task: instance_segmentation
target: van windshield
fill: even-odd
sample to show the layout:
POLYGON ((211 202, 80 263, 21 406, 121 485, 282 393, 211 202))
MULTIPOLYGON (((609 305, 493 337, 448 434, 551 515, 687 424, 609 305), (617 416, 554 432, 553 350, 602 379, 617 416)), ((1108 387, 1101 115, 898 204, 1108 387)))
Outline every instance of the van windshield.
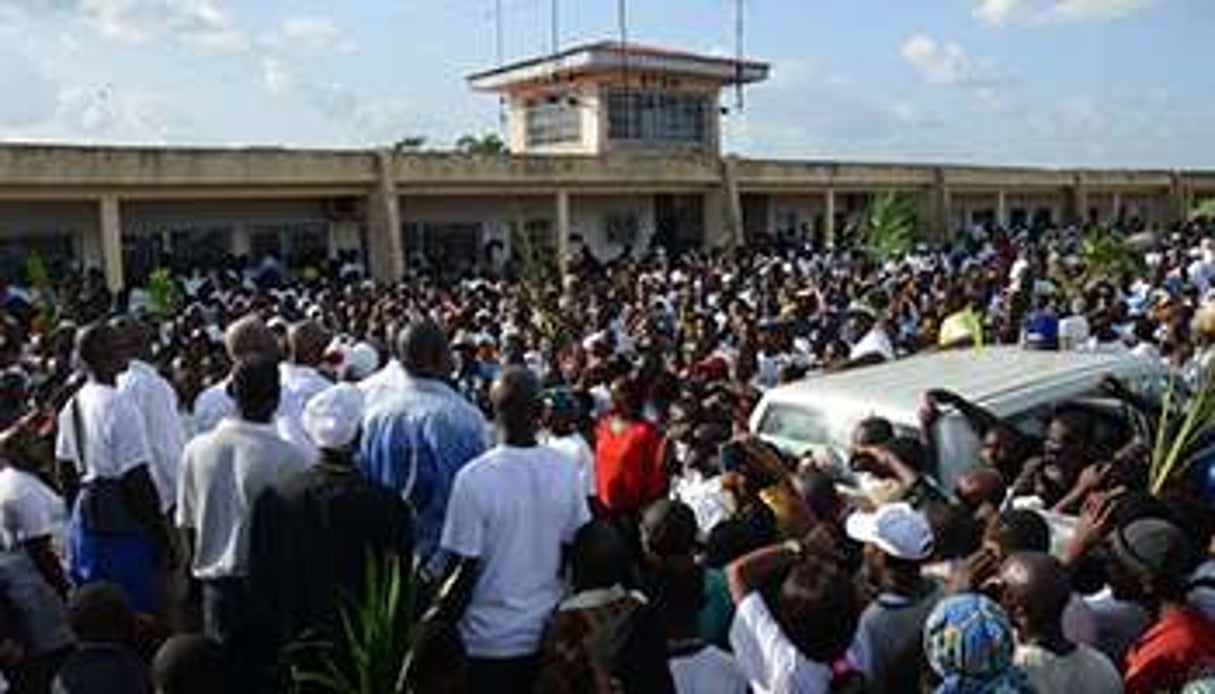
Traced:
POLYGON ((760 435, 771 439, 783 447, 805 448, 811 446, 828 446, 842 449, 847 447, 847 441, 841 439, 831 422, 818 411, 794 405, 774 403, 766 408, 758 427, 760 435))

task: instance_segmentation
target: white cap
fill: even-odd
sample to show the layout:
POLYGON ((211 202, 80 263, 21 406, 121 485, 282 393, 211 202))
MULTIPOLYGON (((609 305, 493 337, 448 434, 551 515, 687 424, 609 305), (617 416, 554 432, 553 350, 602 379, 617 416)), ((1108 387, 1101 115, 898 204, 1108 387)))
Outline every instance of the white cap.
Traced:
POLYGON ((346 377, 356 380, 361 380, 373 374, 379 366, 379 353, 371 344, 361 341, 349 348, 345 354, 346 377))
POLYGON ((934 545, 932 529, 926 517, 903 501, 880 505, 875 512, 853 512, 846 520, 845 529, 848 536, 857 541, 875 545, 885 553, 895 558, 912 561, 920 561, 928 558, 933 552, 934 545))
POLYGON ((361 390, 350 384, 339 384, 325 389, 308 400, 303 412, 302 419, 304 430, 317 448, 337 450, 345 449, 352 444, 358 435, 364 411, 364 397, 361 390))

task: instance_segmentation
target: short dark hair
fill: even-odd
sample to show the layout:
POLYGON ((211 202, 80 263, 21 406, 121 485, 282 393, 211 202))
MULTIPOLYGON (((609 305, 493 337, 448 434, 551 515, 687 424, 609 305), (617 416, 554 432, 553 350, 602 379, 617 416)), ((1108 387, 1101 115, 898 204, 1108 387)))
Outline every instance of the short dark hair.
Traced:
POLYGON ((81 641, 115 643, 132 645, 135 639, 136 621, 135 614, 125 594, 116 583, 99 582, 86 585, 78 590, 71 602, 69 609, 69 619, 72 629, 81 641))
POLYGON ((225 663, 222 649, 216 642, 204 636, 195 634, 174 636, 165 642, 158 651, 152 664, 152 672, 157 691, 163 694, 199 694, 225 690, 225 663))
POLYGON ((834 558, 817 552, 811 552, 794 568, 780 585, 775 616, 785 634, 805 657, 816 662, 834 662, 852 641, 859 615, 859 601, 851 578, 834 558))
POLYGON ((270 414, 277 408, 281 392, 280 380, 277 360, 265 355, 259 354, 239 359, 233 366, 229 386, 230 393, 242 415, 259 414, 270 414))
POLYGON ((999 514, 993 521, 992 535, 1004 554, 1011 554, 1017 552, 1050 552, 1050 532, 1049 525, 1037 512, 1027 509, 1010 509, 999 514))
POLYGON ((894 438, 894 428, 889 420, 879 417, 868 417, 859 422, 856 426, 854 432, 854 441, 861 445, 882 445, 894 438))

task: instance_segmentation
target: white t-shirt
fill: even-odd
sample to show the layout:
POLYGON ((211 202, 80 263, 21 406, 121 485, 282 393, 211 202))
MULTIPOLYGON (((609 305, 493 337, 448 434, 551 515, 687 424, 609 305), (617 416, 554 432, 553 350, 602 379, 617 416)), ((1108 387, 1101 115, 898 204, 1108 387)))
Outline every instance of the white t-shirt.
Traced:
POLYGON ((177 394, 171 385, 152 366, 134 359, 116 381, 119 391, 128 394, 143 419, 152 456, 150 472, 161 502, 162 510, 167 511, 175 502, 181 458, 185 443, 184 425, 179 414, 177 394))
POLYGON ((283 392, 287 394, 302 407, 306 405, 309 399, 334 384, 313 367, 284 362, 280 366, 280 381, 283 392))
POLYGON ((58 431, 55 454, 57 459, 74 462, 85 483, 99 478, 118 479, 141 464, 151 464, 152 456, 142 416, 130 396, 114 387, 88 381, 64 407, 58 415, 58 431), (73 402, 77 403, 80 424, 85 442, 85 451, 81 452, 77 437, 73 402))
POLYGON ((393 394, 402 390, 407 386, 407 373, 399 360, 393 358, 384 366, 370 376, 358 383, 358 387, 363 391, 365 398, 365 411, 370 413, 385 401, 390 400, 393 394))
POLYGON ((0 550, 14 550, 27 541, 43 537, 58 538, 66 513, 64 502, 58 495, 34 475, 11 467, 0 468, 0 550))
POLYGON ((1079 643, 1071 653, 1063 657, 1036 645, 1028 644, 1016 646, 1014 661, 1026 674, 1035 692, 1039 694, 1117 694, 1122 691, 1122 680, 1117 669, 1106 656, 1093 648, 1079 643))
POLYGON ((575 464, 583 483, 582 487, 587 497, 594 496, 596 490, 594 473, 595 469, 594 460, 594 453, 581 434, 575 433, 560 437, 551 437, 546 442, 547 446, 563 454, 575 464))
POLYGON ((807 659, 783 633, 778 623, 768 610, 760 593, 752 592, 738 606, 730 632, 730 642, 739 669, 747 679, 756 694, 824 694, 829 691, 833 675, 829 667, 807 659))
POLYGON ((709 645, 689 656, 674 656, 670 658, 669 665, 677 694, 748 694, 748 683, 729 654, 714 646, 709 645))
MULTIPOLYGON (((228 392, 229 379, 225 379, 209 387, 197 396, 194 407, 194 428, 197 436, 214 430, 226 418, 234 418, 238 416, 236 403, 228 392)), ((302 421, 303 404, 296 399, 292 392, 284 389, 280 393, 280 401, 274 417, 274 426, 280 438, 296 446, 310 459, 316 457, 316 450, 303 428, 302 421)))
POLYGON ((562 547, 571 543, 576 531, 590 519, 583 482, 563 454, 543 446, 523 448, 499 445, 467 464, 455 477, 440 546, 449 553, 479 559, 480 571, 470 603, 459 626, 469 656, 507 659, 537 653, 544 624, 566 590, 560 574, 562 547))
POLYGON ((197 579, 211 579, 243 576, 247 573, 249 533, 253 505, 262 492, 306 467, 311 462, 299 448, 283 440, 272 426, 235 419, 224 419, 213 431, 191 440, 184 451, 176 514, 178 526, 196 531, 196 542, 192 571, 197 579))

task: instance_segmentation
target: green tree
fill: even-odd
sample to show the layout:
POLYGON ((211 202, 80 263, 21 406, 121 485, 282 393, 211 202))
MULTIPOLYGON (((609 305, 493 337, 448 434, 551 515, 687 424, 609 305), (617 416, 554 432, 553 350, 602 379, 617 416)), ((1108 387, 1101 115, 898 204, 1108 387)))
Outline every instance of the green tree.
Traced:
POLYGON ((499 156, 509 153, 505 143, 497 134, 490 133, 484 135, 466 134, 457 139, 455 143, 455 150, 461 154, 479 156, 499 156))
POLYGON ((905 255, 911 251, 915 242, 916 216, 913 202, 903 193, 896 191, 886 191, 876 196, 872 201, 866 213, 862 242, 864 248, 883 262, 905 255))

